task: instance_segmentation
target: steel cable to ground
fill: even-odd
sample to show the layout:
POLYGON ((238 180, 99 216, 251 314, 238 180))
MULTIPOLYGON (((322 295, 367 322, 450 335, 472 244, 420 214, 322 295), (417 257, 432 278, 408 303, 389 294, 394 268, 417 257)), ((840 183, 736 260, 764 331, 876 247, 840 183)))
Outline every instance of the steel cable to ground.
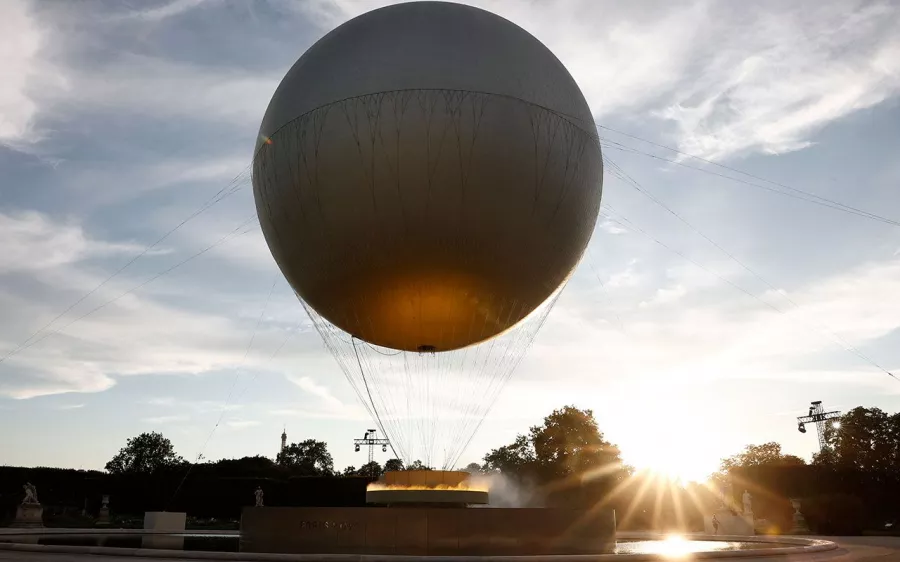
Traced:
POLYGON ((648 152, 641 151, 632 147, 605 138, 601 140, 601 146, 607 149, 613 149, 629 153, 640 155, 701 172, 742 184, 758 188, 767 191, 818 205, 894 226, 900 226, 900 221, 892 219, 852 207, 799 190, 795 193, 788 192, 783 190, 712 171, 707 169, 689 165, 679 161, 662 157, 648 152))
MULTIPOLYGON (((845 204, 829 198, 754 174, 705 158, 679 150, 675 148, 605 126, 596 124, 599 129, 604 129, 675 153, 729 171, 799 194, 797 198, 815 203, 810 198, 817 200, 822 205, 893 225, 900 226, 900 222, 862 209, 845 204)), ((600 137, 601 142, 611 143, 616 146, 607 146, 607 148, 625 149, 633 153, 655 158, 678 165, 684 165, 676 160, 666 159, 637 149, 605 137, 600 137)), ((722 174, 718 174, 705 169, 689 166, 685 167, 748 185, 772 191, 784 195, 793 196, 784 192, 770 189, 760 185, 722 174)))
POLYGON ((249 233, 252 229, 242 232, 238 232, 255 219, 255 214, 237 227, 213 243, 185 259, 154 275, 143 282, 120 294, 116 297, 108 300, 74 319, 58 329, 44 333, 39 337, 9 353, 3 358, 4 360, 28 349, 52 336, 60 333, 74 324, 127 296, 202 255, 233 237, 249 233))
POLYGON ((243 185, 239 183, 241 177, 245 175, 249 169, 249 165, 228 184, 220 190, 197 209, 151 244, 147 246, 140 252, 75 301, 10 351, 0 358, 0 364, 10 357, 18 353, 25 348, 30 347, 29 342, 42 333, 120 274, 155 248, 183 226, 210 208, 243 188, 243 185))
POLYGON ((186 472, 167 504, 167 508, 177 496, 193 468, 201 459, 210 441, 223 420, 233 394, 240 371, 246 361, 254 342, 263 317, 269 304, 276 285, 279 278, 279 272, 276 271, 272 284, 256 322, 249 341, 241 360, 235 368, 235 374, 227 397, 222 406, 219 416, 212 429, 203 443, 197 455, 194 463, 190 463, 186 472))
MULTIPOLYGON (((733 262, 749 273, 768 288, 781 296, 797 309, 801 308, 792 298, 739 259, 651 193, 642 186, 619 166, 607 157, 605 161, 617 172, 617 176, 650 200, 672 215, 721 252, 733 262)), ((845 349, 892 377, 899 380, 893 373, 886 369, 864 354, 857 348, 842 338, 832 330, 820 323, 814 321, 820 331, 826 334, 845 349)))
MULTIPOLYGON (((686 260, 730 286, 775 311, 786 316, 786 312, 780 308, 730 280, 702 265, 682 252, 666 244, 653 236, 617 211, 607 205, 601 213, 607 213, 606 217, 624 228, 638 232, 664 248, 686 260)), ((894 379, 900 381, 898 377, 854 347, 845 345, 835 340, 835 335, 827 331, 823 334, 823 330, 818 330, 820 335, 825 335, 845 350, 855 355, 894 379)), ((812 328, 797 320, 808 329, 812 328)))

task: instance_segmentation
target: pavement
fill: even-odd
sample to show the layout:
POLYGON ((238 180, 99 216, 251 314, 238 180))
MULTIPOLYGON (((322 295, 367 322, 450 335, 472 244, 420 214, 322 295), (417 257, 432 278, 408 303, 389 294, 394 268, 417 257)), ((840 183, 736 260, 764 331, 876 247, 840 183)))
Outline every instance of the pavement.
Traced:
MULTIPOLYGON (((764 558, 751 556, 743 558, 741 562, 760 562, 764 560, 771 562, 775 559, 782 562, 900 562, 900 537, 820 537, 837 543, 840 548, 825 552, 764 558)), ((122 556, 36 553, 5 551, 0 550, 0 561, 37 562, 135 562, 136 558, 132 556, 122 556)), ((181 558, 160 558, 140 557, 140 562, 193 560, 189 557, 181 558)), ((684 562, 690 558, 677 558, 678 562, 684 562)), ((577 557, 576 560, 588 560, 590 557, 577 557)), ((224 556, 222 560, 229 560, 224 556)))

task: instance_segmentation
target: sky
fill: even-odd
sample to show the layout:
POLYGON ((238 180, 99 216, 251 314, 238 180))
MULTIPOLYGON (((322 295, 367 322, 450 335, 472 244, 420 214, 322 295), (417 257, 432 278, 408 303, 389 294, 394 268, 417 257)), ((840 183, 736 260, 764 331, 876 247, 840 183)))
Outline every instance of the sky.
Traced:
MULTIPOLYGON (((900 227, 783 194, 794 189, 900 221, 900 35, 900 6, 891 2, 634 2, 485 0, 474 3, 518 24, 545 43, 569 69, 591 105, 608 161, 601 216, 587 253, 513 377, 460 462, 475 461, 565 404, 592 409, 604 436, 621 447, 625 462, 698 479, 748 444, 779 441, 787 452, 809 458, 817 446, 813 433, 799 434, 794 419, 815 399, 839 411, 862 405, 900 412, 900 383, 882 371, 900 369, 900 227)), ((0 464, 100 469, 134 434, 160 430, 188 460, 276 454, 283 428, 291 440, 325 439, 338 468, 366 462, 351 444, 371 423, 274 263, 258 228, 247 173, 260 120, 279 79, 303 52, 332 27, 387 2, 364 0, 176 0, 157 2, 37 2, 6 0, 0 11, 0 346, 0 464)))

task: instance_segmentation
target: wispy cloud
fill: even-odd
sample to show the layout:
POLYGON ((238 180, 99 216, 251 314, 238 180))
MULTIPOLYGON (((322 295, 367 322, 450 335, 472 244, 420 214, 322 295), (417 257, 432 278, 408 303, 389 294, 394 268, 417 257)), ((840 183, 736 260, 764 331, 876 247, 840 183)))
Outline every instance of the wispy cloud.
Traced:
POLYGON ((114 15, 107 18, 112 21, 135 20, 146 22, 157 22, 180 15, 197 8, 201 6, 207 0, 173 0, 159 5, 126 12, 114 15))
MULTIPOLYGON (((19 271, 46 269, 74 263, 89 258, 125 253, 136 254, 143 249, 140 245, 105 242, 88 237, 80 225, 69 223, 59 223, 42 214, 33 211, 14 214, 5 214, 0 210, 0 240, 4 241, 6 250, 0 254, 0 274, 19 271)), ((161 249, 153 253, 158 255, 166 250, 161 249)))
POLYGON ((257 426, 263 423, 257 420, 248 420, 242 419, 240 420, 229 420, 224 423, 230 428, 239 430, 257 426))
POLYGON ((27 151, 35 142, 42 138, 44 133, 35 128, 35 120, 40 108, 35 92, 63 89, 66 85, 63 75, 44 58, 42 51, 47 40, 46 33, 33 16, 31 3, 26 0, 11 0, 0 3, 0 62, 3 66, 3 78, 0 82, 0 146, 8 146, 27 151))
POLYGON ((60 410, 71 410, 80 409, 85 407, 85 404, 81 403, 77 403, 79 404, 69 404, 57 406, 56 410, 57 409, 60 410))
MULTIPOLYGON (((860 379, 843 379, 839 368, 816 370, 804 365, 819 353, 833 353, 842 360, 868 370, 870 366, 842 347, 863 347, 900 329, 900 301, 892 296, 900 293, 900 260, 862 264, 852 270, 815 281, 791 292, 792 305, 779 292, 761 293, 760 298, 783 310, 782 314, 736 291, 706 273, 712 284, 682 282, 671 289, 655 289, 646 306, 620 310, 624 332, 593 320, 587 301, 562 299, 551 313, 530 354, 526 369, 539 371, 545 362, 552 362, 576 379, 594 377, 593 366, 599 362, 616 365, 619 378, 646 377, 688 381, 727 376, 751 379, 774 373, 782 380, 820 376, 830 380, 860 383, 860 379), (658 316, 654 304, 678 298, 679 305, 658 316), (599 348, 591 342, 604 342, 599 348)), ((878 386, 897 385, 895 381, 871 367, 867 380, 878 386)), ((615 285, 610 287, 612 300, 617 298, 615 285)))
POLYGON ((900 23, 900 9, 889 3, 834 2, 827 4, 817 3, 808 10, 797 4, 786 10, 753 9, 738 20, 736 16, 717 18, 717 24, 701 35, 707 50, 715 40, 715 50, 710 49, 707 66, 688 83, 682 83, 667 106, 657 114, 676 123, 680 149, 714 159, 747 149, 781 154, 807 146, 812 133, 852 112, 870 107, 900 93, 900 41, 894 31, 900 23))
MULTIPOLYGON (((551 4, 484 0, 465 3, 489 9, 524 27, 549 46, 573 73, 600 121, 615 112, 643 110, 641 115, 651 115, 675 125, 675 141, 682 150, 717 160, 741 151, 786 152, 807 146, 811 135, 831 122, 900 93, 900 41, 894 31, 900 23, 900 10, 894 3, 849 0, 824 4, 812 0, 789 4, 764 3, 737 7, 732 2, 698 1, 665 4, 645 2, 612 5, 585 0, 565 0, 551 4)), ((326 29, 371 9, 393 3, 379 0, 310 0, 297 4, 304 14, 326 29)))
POLYGON ((309 376, 293 376, 289 375, 288 379, 314 399, 306 409, 282 409, 272 413, 281 415, 319 417, 357 418, 364 416, 361 407, 354 403, 349 405, 333 395, 331 388, 321 384, 309 376))
POLYGON ((141 421, 145 423, 152 424, 167 424, 171 423, 188 421, 190 417, 186 415, 167 415, 165 416, 160 416, 143 418, 141 421))

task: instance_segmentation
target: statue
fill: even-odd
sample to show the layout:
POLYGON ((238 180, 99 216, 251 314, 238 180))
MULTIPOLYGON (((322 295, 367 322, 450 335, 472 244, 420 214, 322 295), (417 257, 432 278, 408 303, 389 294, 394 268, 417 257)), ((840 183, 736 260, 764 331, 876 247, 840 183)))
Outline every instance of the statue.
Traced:
POLYGON ((254 491, 255 501, 255 507, 264 507, 263 499, 264 493, 260 486, 254 491))
POLYGON ((23 487, 25 491, 25 496, 21 503, 24 505, 38 505, 39 503, 37 498, 36 487, 28 481, 23 487))
POLYGON ((23 499, 16 511, 16 516, 11 525, 13 527, 25 528, 30 527, 35 528, 39 528, 43 527, 42 518, 43 509, 38 500, 36 487, 28 481, 23 487, 25 494, 23 499))
POLYGON ((751 515, 752 513, 751 503, 752 497, 750 493, 746 489, 742 495, 743 507, 743 513, 746 515, 751 515))
POLYGON ((95 525, 103 527, 110 525, 110 513, 109 506, 110 496, 105 494, 101 496, 101 507, 99 512, 99 516, 95 524, 95 525))
POLYGON ((803 533, 809 531, 804 517, 800 510, 801 506, 800 500, 795 498, 790 498, 790 502, 795 511, 793 514, 793 528, 790 530, 795 533, 803 533))

